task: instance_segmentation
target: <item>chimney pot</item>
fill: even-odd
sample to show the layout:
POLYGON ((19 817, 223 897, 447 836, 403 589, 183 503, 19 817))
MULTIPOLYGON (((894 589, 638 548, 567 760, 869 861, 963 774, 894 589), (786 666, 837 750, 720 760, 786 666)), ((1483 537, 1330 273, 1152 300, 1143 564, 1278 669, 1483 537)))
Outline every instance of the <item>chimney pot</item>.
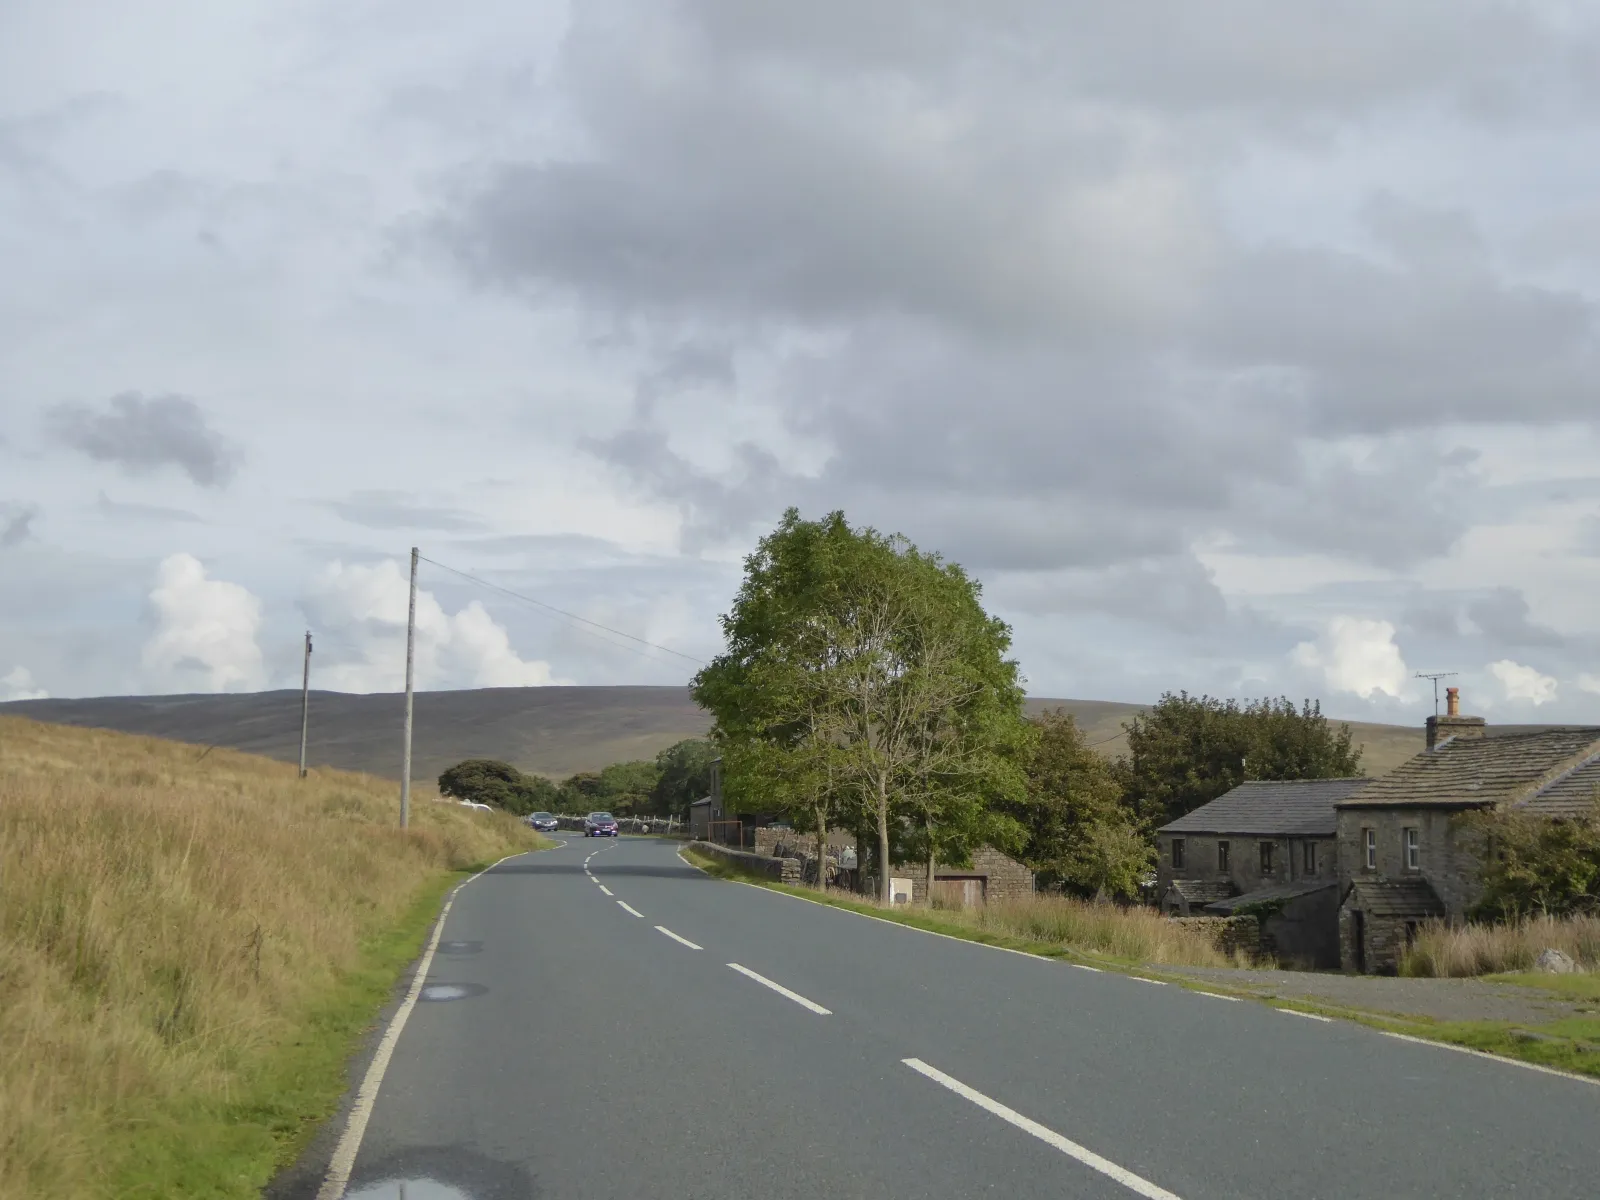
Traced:
POLYGON ((1458 687, 1446 687, 1447 707, 1447 715, 1454 717, 1460 715, 1459 691, 1458 687))

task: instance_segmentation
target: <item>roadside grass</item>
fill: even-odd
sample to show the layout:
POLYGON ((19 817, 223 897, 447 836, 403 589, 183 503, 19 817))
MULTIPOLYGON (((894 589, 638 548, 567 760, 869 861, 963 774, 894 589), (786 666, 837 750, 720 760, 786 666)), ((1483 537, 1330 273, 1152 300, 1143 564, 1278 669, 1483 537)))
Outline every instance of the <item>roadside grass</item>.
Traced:
MULTIPOLYGON (((1029 933, 998 933, 981 922, 955 920, 963 911, 900 907, 894 908, 844 894, 783 885, 684 847, 679 854, 714 878, 751 883, 812 901, 917 928, 987 944, 1156 979, 1193 991, 1212 993, 1289 1010, 1359 1023, 1382 1031, 1444 1043, 1600 1079, 1600 1018, 1570 1018, 1547 1024, 1520 1027, 1506 1021, 1450 1022, 1337 1006, 1302 998, 1287 1000, 1264 996, 1248 987, 1213 979, 1199 980, 1175 974, 1162 974, 1149 959, 1125 954, 1132 938, 1114 942, 1124 954, 1104 952, 1094 942, 1087 945, 1040 939, 1036 934, 1050 926, 1022 921, 1016 926, 1029 933)), ((1600 999, 1600 975, 1551 975, 1493 975, 1492 980, 1545 988, 1575 999, 1600 999)), ((1227 959, 1201 938, 1200 955, 1209 950, 1212 960, 1190 964, 1168 957, 1171 965, 1248 966, 1227 959)))
POLYGON ((1052 896, 1035 896, 1025 900, 993 903, 969 909, 890 906, 855 894, 784 885, 687 848, 682 852, 692 863, 715 877, 754 883, 795 896, 932 932, 1046 956, 1081 959, 1092 964, 1115 963, 1128 970, 1164 965, 1224 967, 1236 965, 1203 936, 1154 914, 1052 896))
POLYGON ((1400 964, 1400 974, 1417 977, 1467 977, 1529 971, 1542 950, 1557 949, 1571 957, 1582 972, 1600 971, 1600 916, 1553 917, 1541 915, 1499 925, 1471 924, 1452 927, 1436 921, 1423 925, 1400 964))
POLYGON ((513 818, 417 799, 410 831, 396 829, 398 785, 366 776, 317 770, 302 782, 294 767, 251 755, 0 717, 0 1195, 35 1198, 252 1197, 339 1105, 349 1056, 418 950, 446 889, 465 873, 544 842, 513 818))

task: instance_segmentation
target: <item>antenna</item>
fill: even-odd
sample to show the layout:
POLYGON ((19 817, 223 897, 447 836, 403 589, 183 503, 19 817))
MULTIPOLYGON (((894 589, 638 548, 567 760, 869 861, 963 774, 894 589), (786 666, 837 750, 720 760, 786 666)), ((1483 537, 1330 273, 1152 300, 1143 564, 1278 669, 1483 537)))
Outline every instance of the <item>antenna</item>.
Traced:
POLYGON ((1438 681, 1443 678, 1456 676, 1459 672, 1450 671, 1446 672, 1419 672, 1413 677, 1428 679, 1433 681, 1435 708, 1435 718, 1439 715, 1438 681))

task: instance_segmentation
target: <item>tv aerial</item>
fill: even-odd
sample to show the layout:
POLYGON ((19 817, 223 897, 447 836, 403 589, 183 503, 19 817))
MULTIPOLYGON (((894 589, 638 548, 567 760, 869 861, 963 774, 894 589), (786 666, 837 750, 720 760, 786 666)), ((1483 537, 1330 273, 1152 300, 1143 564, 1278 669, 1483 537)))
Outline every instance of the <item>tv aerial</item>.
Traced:
POLYGON ((1419 672, 1413 677, 1432 680, 1433 685, 1435 708, 1435 716, 1439 716, 1439 702, 1438 681, 1443 678, 1454 677, 1460 673, 1452 671, 1445 672, 1419 672))

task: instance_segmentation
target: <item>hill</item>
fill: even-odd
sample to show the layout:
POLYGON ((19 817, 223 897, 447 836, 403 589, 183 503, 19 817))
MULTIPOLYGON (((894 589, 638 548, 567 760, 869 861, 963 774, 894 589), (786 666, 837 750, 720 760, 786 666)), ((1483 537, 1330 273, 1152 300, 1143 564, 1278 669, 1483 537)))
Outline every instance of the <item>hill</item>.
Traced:
MULTIPOLYGON (((514 688, 419 692, 415 699, 413 778, 432 781, 451 764, 472 757, 500 758, 524 770, 558 778, 628 759, 645 758, 684 738, 704 735, 710 720, 694 703, 686 688, 620 686, 514 688)), ((0 703, 0 713, 230 748, 288 761, 298 760, 301 697, 295 690, 257 693, 58 699, 0 703)), ((399 777, 403 699, 398 693, 361 695, 316 691, 312 692, 308 762, 390 778, 399 777)), ((1145 706, 1117 702, 1029 697, 1029 712, 1058 707, 1073 713, 1100 751, 1112 757, 1126 748, 1122 725, 1145 706)), ((1352 722, 1369 774, 1385 772, 1423 748, 1421 721, 1414 727, 1352 722)))

